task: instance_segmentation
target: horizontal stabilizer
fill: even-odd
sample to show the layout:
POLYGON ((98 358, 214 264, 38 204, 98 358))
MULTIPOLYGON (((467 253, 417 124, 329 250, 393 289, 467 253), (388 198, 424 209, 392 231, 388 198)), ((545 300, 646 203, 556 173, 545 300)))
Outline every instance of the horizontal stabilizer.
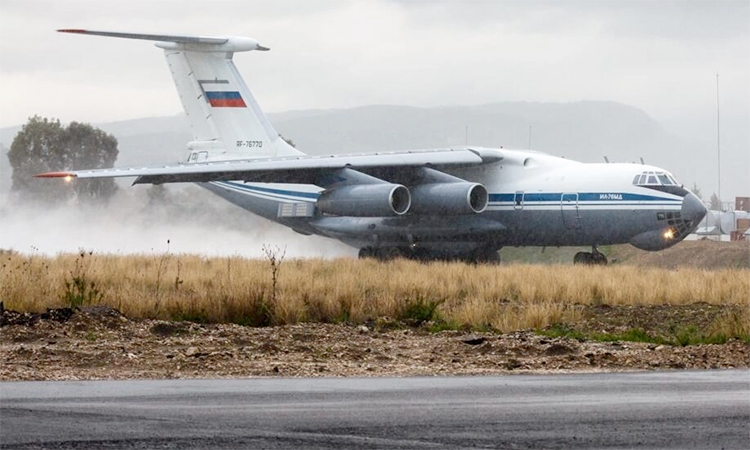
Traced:
POLYGON ((221 36, 217 37, 207 36, 185 35, 157 34, 133 33, 102 31, 79 29, 59 29, 58 32, 67 33, 110 37, 143 40, 167 43, 181 44, 187 46, 186 49, 198 51, 203 50, 236 52, 253 50, 268 51, 270 48, 259 45, 254 39, 234 36, 221 36))

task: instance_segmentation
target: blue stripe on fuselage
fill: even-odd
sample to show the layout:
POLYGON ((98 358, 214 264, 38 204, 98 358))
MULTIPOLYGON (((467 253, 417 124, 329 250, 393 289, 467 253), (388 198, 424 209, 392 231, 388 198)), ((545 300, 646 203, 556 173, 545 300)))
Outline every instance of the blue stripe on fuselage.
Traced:
POLYGON ((320 193, 295 191, 254 186, 247 185, 233 182, 218 182, 219 185, 224 184, 228 185, 233 188, 237 188, 253 192, 274 194, 305 198, 308 198, 314 200, 318 198, 319 194, 320 193))
MULTIPOLYGON (((640 194, 606 192, 608 193, 578 193, 578 202, 606 201, 607 203, 630 202, 634 201, 647 202, 678 202, 681 200, 640 194)), ((562 197, 563 193, 529 193, 523 192, 523 203, 536 202, 560 202, 562 197)), ((514 202, 516 193, 499 193, 497 194, 489 194, 489 202, 514 202)), ((567 195, 574 195, 577 193, 564 193, 567 195)))
MULTIPOLYGON (((627 193, 578 193, 578 202, 594 202, 608 204, 617 204, 621 202, 680 202, 680 199, 673 199, 662 197, 639 194, 627 193)), ((320 193, 296 191, 273 188, 269 188, 249 185, 232 182, 219 182, 218 184, 225 184, 231 187, 246 190, 252 192, 298 197, 306 199, 315 200, 319 197, 320 193)), ((563 193, 523 193, 523 204, 549 202, 560 203, 563 193)), ((496 193, 494 194, 489 194, 489 202, 493 203, 504 202, 514 202, 516 193, 496 193)), ((566 193, 566 195, 571 195, 571 193, 566 193)))

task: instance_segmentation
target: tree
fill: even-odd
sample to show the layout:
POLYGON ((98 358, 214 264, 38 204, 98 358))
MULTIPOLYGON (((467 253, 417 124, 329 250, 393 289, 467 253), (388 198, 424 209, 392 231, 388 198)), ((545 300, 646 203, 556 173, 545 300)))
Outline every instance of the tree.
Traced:
POLYGON ((699 199, 702 201, 703 201, 702 194, 697 184, 697 183, 694 182, 693 186, 691 189, 692 193, 699 199))
POLYGON ((52 202, 64 201, 75 197, 80 201, 106 201, 116 192, 117 187, 113 179, 78 180, 64 185, 58 182, 33 178, 35 174, 48 171, 61 171, 75 169, 91 169, 112 167, 118 155, 117 140, 112 136, 88 124, 73 122, 66 127, 62 126, 59 121, 33 116, 22 128, 13 141, 8 156, 12 170, 12 189, 24 198, 52 202))
POLYGON ((709 209, 715 211, 720 211, 722 210, 722 206, 721 201, 717 195, 716 193, 712 193, 709 203, 709 209))
POLYGON ((8 157, 12 170, 12 191, 17 191, 25 197, 47 199, 51 201, 63 199, 67 197, 66 189, 61 189, 53 184, 32 178, 33 174, 51 170, 52 167, 63 169, 62 160, 59 150, 64 146, 64 130, 58 121, 51 121, 35 116, 29 120, 15 137, 11 145, 8 157))

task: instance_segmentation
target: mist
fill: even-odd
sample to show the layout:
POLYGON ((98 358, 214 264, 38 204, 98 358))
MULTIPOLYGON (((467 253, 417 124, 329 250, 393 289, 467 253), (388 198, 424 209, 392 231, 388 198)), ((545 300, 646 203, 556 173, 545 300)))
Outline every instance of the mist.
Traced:
POLYGON ((356 256, 356 250, 337 241, 315 236, 303 236, 284 227, 254 215, 223 200, 195 185, 166 186, 166 199, 162 202, 149 197, 147 186, 122 187, 107 205, 76 205, 36 206, 9 201, 2 210, 0 225, 0 249, 12 250, 25 254, 53 255, 83 250, 101 254, 200 254, 206 256, 239 256, 251 258, 264 257, 263 246, 277 248, 289 258, 331 258, 356 256))

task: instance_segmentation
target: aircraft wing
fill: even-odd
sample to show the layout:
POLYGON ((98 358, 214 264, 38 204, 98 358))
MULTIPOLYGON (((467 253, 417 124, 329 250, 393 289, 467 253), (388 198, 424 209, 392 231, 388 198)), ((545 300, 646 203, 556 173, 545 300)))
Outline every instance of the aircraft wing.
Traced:
POLYGON ((277 158, 215 161, 137 168, 120 168, 50 172, 35 175, 41 178, 79 178, 83 179, 125 177, 137 177, 134 184, 154 184, 184 182, 202 182, 236 180, 255 182, 293 183, 316 184, 323 177, 340 169, 348 168, 368 173, 407 170, 411 168, 426 166, 435 168, 450 167, 473 166, 497 162, 504 158, 500 150, 483 148, 460 148, 456 149, 424 150, 347 155, 275 157, 277 158))

